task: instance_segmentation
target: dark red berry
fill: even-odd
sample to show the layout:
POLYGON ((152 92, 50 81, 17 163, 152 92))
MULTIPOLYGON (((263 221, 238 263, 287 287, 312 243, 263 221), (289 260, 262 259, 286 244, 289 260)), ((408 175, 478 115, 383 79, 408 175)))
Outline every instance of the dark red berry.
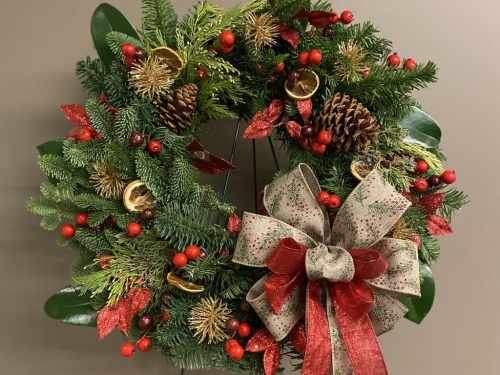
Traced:
POLYGON ((260 74, 262 70, 262 65, 259 64, 254 70, 254 71, 256 74, 260 74))
POLYGON ((88 217, 89 216, 88 213, 83 212, 78 214, 77 214, 75 218, 75 222, 80 226, 84 226, 87 225, 88 217))
POLYGON ((127 225, 126 231, 129 237, 136 237, 142 232, 142 228, 140 224, 136 222, 132 222, 127 225))
POLYGON ((428 185, 427 181, 423 178, 419 178, 415 180, 413 186, 415 191, 420 192, 422 192, 426 190, 428 186, 428 185))
POLYGON ((214 46, 212 45, 208 45, 207 47, 207 51, 214 52, 216 52, 216 50, 214 46))
POLYGON ((152 345, 152 341, 151 339, 147 337, 142 337, 138 342, 138 347, 141 352, 147 352, 151 349, 152 345))
POLYGON ((238 331, 238 330, 240 323, 237 318, 231 317, 226 322, 226 329, 232 332, 234 332, 238 331))
MULTIPOLYGON (((323 28, 322 36, 323 34, 323 36, 331 39, 335 36, 336 32, 334 29, 329 26, 323 28)), ((338 20, 338 15, 337 18, 338 20)))
POLYGON ((287 75, 287 80, 291 83, 295 84, 300 80, 301 76, 301 72, 297 69, 293 69, 289 71, 287 75))
POLYGON ((412 59, 406 59, 403 64, 403 68, 407 70, 412 70, 416 68, 418 64, 412 59))
POLYGON ((247 323, 240 323, 237 332, 238 330, 238 335, 242 336, 240 337, 245 337, 249 336, 251 332, 251 328, 249 324, 247 323))
POLYGON ((319 155, 323 154, 326 150, 326 145, 320 143, 316 140, 312 140, 310 143, 310 148, 312 153, 318 155, 319 155))
POLYGON ((420 161, 418 161, 415 166, 415 171, 422 174, 427 172, 429 168, 428 163, 422 160, 420 161))
POLYGON ((340 198, 336 195, 333 194, 329 196, 329 199, 326 205, 329 209, 333 210, 339 208, 341 203, 340 198))
POLYGON ((188 245, 184 251, 184 253, 189 260, 194 260, 198 258, 200 254, 200 249, 198 246, 192 245, 188 245))
POLYGON ((132 57, 126 57, 125 62, 126 67, 130 70, 134 68, 136 63, 137 63, 137 60, 132 57))
POLYGON ((278 76, 277 75, 273 75, 268 79, 267 84, 268 85, 270 86, 275 84, 277 82, 278 78, 278 76))
POLYGON ((208 257, 208 255, 206 251, 202 250, 200 250, 200 252, 199 259, 204 260, 208 257))
POLYGON ((224 54, 228 54, 232 53, 233 49, 232 46, 226 46, 221 44, 220 47, 220 51, 224 54))
POLYGON ((245 301, 243 300, 239 302, 238 307, 239 311, 244 314, 246 314, 250 312, 251 308, 249 304, 245 301))
POLYGON ((316 196, 316 202, 320 205, 326 205, 329 201, 329 197, 330 197, 329 193, 325 191, 320 191, 316 196))
POLYGON ((341 22, 344 24, 350 24, 354 19, 353 13, 351 11, 347 10, 343 11, 340 17, 341 22))
POLYGON ((75 228, 74 226, 70 224, 65 224, 67 225, 62 226, 61 231, 62 236, 66 238, 70 238, 74 236, 75 232, 75 228))
POLYGON ((207 75, 206 71, 201 68, 197 67, 199 68, 196 68, 196 74, 198 78, 198 79, 202 80, 204 77, 205 79, 206 73, 207 75))
POLYGON ((99 233, 103 231, 105 228, 105 227, 104 223, 102 223, 94 227, 93 228, 94 231, 99 233))
POLYGON ((91 131, 89 129, 83 128, 78 133, 77 140, 83 142, 87 142, 91 140, 93 136, 91 131))
POLYGON ((297 62, 299 66, 303 67, 307 67, 309 64, 308 58, 309 54, 309 52, 302 52, 298 55, 297 60, 297 62))
POLYGON ((428 180, 429 185, 433 187, 439 186, 441 183, 441 179, 440 177, 436 175, 432 175, 428 180))
POLYGON ((152 154, 157 154, 162 150, 162 146, 160 142, 155 140, 148 142, 147 147, 148 151, 152 154))
POLYGON ((307 125, 308 126, 304 126, 301 131, 301 135, 306 138, 312 138, 315 134, 315 130, 313 126, 307 125))
POLYGON ((164 305, 166 305, 169 300, 174 297, 173 293, 169 291, 166 291, 162 293, 160 297, 161 303, 164 305))
POLYGON ((125 357, 130 357, 134 354, 135 348, 133 344, 129 343, 126 343, 122 345, 121 350, 121 354, 125 357))
POLYGON ((188 263, 188 259, 186 255, 182 253, 179 253, 175 254, 172 260, 173 263, 175 267, 179 267, 177 268, 183 267, 188 263))
POLYGON ((316 138, 319 143, 326 145, 330 144, 330 143, 332 139, 332 133, 326 130, 323 130, 318 133, 317 138, 316 138))
POLYGON ((453 184, 456 180, 456 175, 454 171, 450 170, 447 170, 443 172, 441 176, 441 181, 446 184, 453 184))
POLYGON ((129 138, 129 140, 130 144, 134 147, 139 147, 143 145, 145 140, 145 138, 143 134, 139 132, 133 132, 129 138))
POLYGON ((275 69, 275 71, 274 72, 279 74, 280 73, 284 71, 285 69, 285 64, 284 62, 280 62, 275 69))
POLYGON ((154 220, 155 216, 153 209, 147 208, 141 212, 141 220, 144 221, 149 221, 154 220))
POLYGON ((133 57, 136 51, 136 49, 132 44, 126 43, 127 44, 123 44, 122 47, 121 51, 124 56, 129 57, 133 57))
POLYGON ((146 330, 150 328, 153 325, 154 319, 151 315, 147 314, 142 314, 144 315, 141 315, 138 321, 138 326, 142 329, 146 330))
POLYGON ((394 53, 388 57, 388 66, 393 67, 397 67, 400 65, 401 61, 401 60, 397 53, 394 53))
POLYGON ((136 60, 143 60, 145 57, 145 50, 139 47, 138 48, 137 47, 133 56, 136 60))
POLYGON ((224 46, 229 47, 233 45, 235 41, 235 37, 233 33, 229 30, 225 30, 220 34, 219 39, 220 43, 224 46))
POLYGON ((317 50, 318 49, 314 49, 309 52, 307 60, 309 65, 315 65, 319 64, 322 60, 322 55, 321 51, 317 50))

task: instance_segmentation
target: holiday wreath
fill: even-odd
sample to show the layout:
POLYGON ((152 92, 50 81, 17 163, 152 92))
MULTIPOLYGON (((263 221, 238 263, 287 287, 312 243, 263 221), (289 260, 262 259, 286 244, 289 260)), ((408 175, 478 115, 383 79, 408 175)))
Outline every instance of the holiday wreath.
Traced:
POLYGON ((79 255, 71 266, 72 285, 51 296, 44 307, 49 316, 70 324, 96 326, 100 339, 117 327, 129 338, 120 351, 125 356, 155 348, 181 368, 220 368, 247 374, 279 373, 282 354, 294 357, 303 374, 388 374, 376 336, 393 328, 403 316, 419 324, 432 307, 435 286, 429 265, 440 256, 436 236, 451 233, 450 216, 466 202, 465 194, 448 186, 456 181, 455 172, 442 169, 444 157, 439 148, 441 132, 436 122, 420 109, 410 93, 436 80, 434 63, 421 64, 398 56, 370 23, 354 24, 350 10, 338 14, 323 0, 313 4, 303 0, 254 0, 242 7, 226 11, 202 1, 180 23, 169 0, 143 0, 143 28, 137 31, 118 10, 106 3, 99 6, 92 17, 91 32, 99 58, 77 62, 77 73, 85 90, 92 95, 84 107, 74 103, 60 108, 74 126, 64 139, 40 144, 38 164, 50 179, 41 185, 42 197, 28 200, 28 210, 43 216, 41 226, 49 231, 58 228, 64 218, 76 223, 63 225, 58 243, 76 250, 79 255), (196 130, 209 120, 237 117, 250 120, 242 138, 253 139, 272 136, 283 144, 290 162, 262 192, 256 213, 245 213, 241 220, 210 186, 196 183, 198 173, 228 173, 235 166, 205 149, 196 130))

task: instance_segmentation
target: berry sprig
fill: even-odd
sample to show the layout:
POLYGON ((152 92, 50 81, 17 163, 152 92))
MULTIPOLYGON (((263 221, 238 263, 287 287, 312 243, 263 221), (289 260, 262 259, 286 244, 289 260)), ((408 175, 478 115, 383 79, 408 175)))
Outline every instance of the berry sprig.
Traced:
POLYGON ((220 45, 220 51, 224 54, 230 54, 233 50, 233 46, 235 41, 235 37, 231 30, 226 30, 222 32, 221 33, 219 37, 220 45))
POLYGON ((325 205, 328 209, 333 210, 334 210, 339 208, 341 204, 341 200, 340 199, 337 195, 333 194, 329 194, 329 193, 325 191, 322 191, 317 194, 316 199, 316 200, 319 205, 325 205))
POLYGON ((125 64, 129 70, 133 69, 137 63, 138 61, 143 60, 146 56, 145 51, 141 48, 128 43, 122 45, 121 53, 125 56, 125 64))
POLYGON ((251 327, 246 321, 250 310, 246 307, 244 301, 242 301, 239 306, 240 311, 246 314, 240 322, 237 318, 233 317, 229 318, 226 322, 226 329, 232 333, 231 338, 225 343, 224 348, 227 353, 232 360, 237 361, 241 359, 244 355, 244 349, 241 345, 235 338, 236 334, 243 338, 250 336, 251 332, 251 327))
MULTIPOLYGON (((395 52, 393 54, 388 57, 387 63, 389 67, 393 67, 396 68, 400 66, 401 64, 401 59, 399 55, 395 52)), ((418 65, 415 60, 411 59, 405 59, 403 63, 403 69, 407 70, 411 70, 415 69, 418 65)))
MULTIPOLYGON (((192 245, 188 245, 185 249, 183 253, 176 253, 172 259, 172 262, 174 266, 179 268, 183 267, 187 264, 189 260, 196 260, 197 258, 201 258, 202 252, 202 251, 198 246, 192 245)), ((203 259, 207 257, 205 255, 203 259)))

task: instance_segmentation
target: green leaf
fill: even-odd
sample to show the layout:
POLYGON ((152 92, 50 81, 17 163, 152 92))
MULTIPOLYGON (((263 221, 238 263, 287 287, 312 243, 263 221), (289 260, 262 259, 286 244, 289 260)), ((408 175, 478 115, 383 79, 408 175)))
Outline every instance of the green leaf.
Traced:
POLYGON ((91 305, 90 302, 90 297, 91 293, 87 293, 81 296, 81 286, 73 287, 69 286, 56 293, 47 300, 44 307, 45 313, 52 318, 73 325, 97 327, 97 313, 91 305))
POLYGON ((119 10, 107 3, 103 3, 97 7, 92 17, 91 24, 91 33, 95 47, 100 58, 106 67, 110 66, 112 62, 116 60, 116 56, 108 46, 106 38, 109 33, 113 31, 121 32, 137 39, 139 39, 139 37, 136 30, 119 10))
POLYGON ((441 139, 441 130, 437 122, 425 112, 415 107, 413 113, 402 120, 402 126, 410 130, 404 141, 409 142, 416 143, 426 148, 437 148, 441 139))
POLYGON ((52 140, 54 141, 49 141, 37 146, 38 152, 39 150, 40 155, 50 154, 59 156, 63 156, 63 146, 64 140, 52 140))
POLYGON ((421 293, 421 297, 412 299, 408 298, 401 298, 400 300, 409 310, 405 316, 405 318, 417 324, 421 323, 431 309, 434 301, 435 293, 435 284, 432 272, 428 264, 420 262, 421 293))

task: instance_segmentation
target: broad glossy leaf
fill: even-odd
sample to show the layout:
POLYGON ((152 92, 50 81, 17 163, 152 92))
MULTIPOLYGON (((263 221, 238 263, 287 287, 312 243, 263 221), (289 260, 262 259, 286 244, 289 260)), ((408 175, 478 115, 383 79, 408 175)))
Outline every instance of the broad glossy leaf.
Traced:
POLYGON ((52 318, 70 324, 75 325, 97 327, 97 313, 91 305, 90 302, 90 292, 80 296, 81 291, 81 287, 73 287, 69 286, 56 293, 47 300, 44 307, 45 313, 52 318))
POLYGON ((420 324, 431 309, 434 301, 435 293, 435 284, 433 274, 428 264, 420 262, 420 274, 423 279, 421 283, 421 297, 412 299, 408 298, 401 298, 400 300, 409 310, 405 316, 405 318, 415 323, 420 324))
POLYGON ((39 150, 40 155, 50 154, 52 155, 63 156, 63 146, 64 140, 52 140, 54 141, 49 141, 37 146, 38 152, 39 150))
POLYGON ((117 31, 138 39, 139 37, 136 30, 119 10, 107 3, 103 3, 97 7, 92 17, 91 24, 91 32, 94 44, 98 54, 103 63, 108 67, 116 60, 115 54, 111 50, 106 42, 106 38, 109 33, 113 31, 117 31))
POLYGON ((429 115, 425 112, 415 107, 412 114, 402 120, 402 126, 408 129, 409 133, 405 139, 406 142, 416 143, 426 148, 435 148, 439 145, 441 138, 441 130, 437 122, 429 115))

